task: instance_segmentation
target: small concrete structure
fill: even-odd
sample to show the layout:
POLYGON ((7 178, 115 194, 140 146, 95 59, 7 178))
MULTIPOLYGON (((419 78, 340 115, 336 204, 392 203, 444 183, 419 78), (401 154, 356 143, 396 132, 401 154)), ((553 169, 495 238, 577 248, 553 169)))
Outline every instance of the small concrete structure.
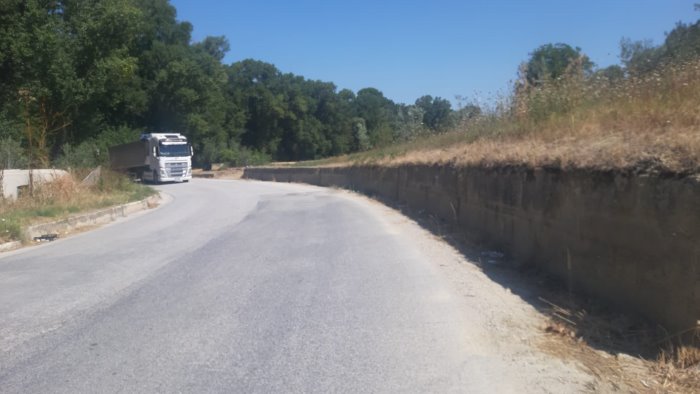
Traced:
MULTIPOLYGON (((29 185, 29 174, 30 170, 10 169, 3 171, 2 184, 2 188, 5 199, 6 198, 16 199, 18 195, 18 188, 20 187, 29 185)), ((68 174, 66 171, 57 169, 33 169, 32 172, 34 182, 37 184, 44 182, 49 182, 68 174)))

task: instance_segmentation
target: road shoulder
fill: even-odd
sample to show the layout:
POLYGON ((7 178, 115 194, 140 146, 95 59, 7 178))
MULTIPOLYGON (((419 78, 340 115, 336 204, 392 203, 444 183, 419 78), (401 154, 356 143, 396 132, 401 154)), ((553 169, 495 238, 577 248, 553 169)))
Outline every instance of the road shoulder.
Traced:
POLYGON ((57 241, 74 235, 106 226, 159 208, 171 202, 173 197, 164 192, 160 192, 141 200, 73 215, 63 219, 46 223, 31 225, 24 229, 24 241, 13 241, 0 244, 0 257, 6 256, 10 252, 17 251, 29 246, 34 246, 57 241))

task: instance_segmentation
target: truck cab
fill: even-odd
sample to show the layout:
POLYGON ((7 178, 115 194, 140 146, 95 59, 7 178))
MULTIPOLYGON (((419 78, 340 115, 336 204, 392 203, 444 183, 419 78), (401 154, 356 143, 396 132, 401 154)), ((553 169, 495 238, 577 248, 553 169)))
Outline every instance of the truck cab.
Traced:
POLYGON ((149 149, 149 171, 144 171, 142 175, 143 180, 157 183, 162 182, 188 182, 192 177, 192 170, 191 158, 193 153, 191 145, 188 142, 186 137, 178 133, 145 133, 140 136, 141 141, 147 142, 149 149))

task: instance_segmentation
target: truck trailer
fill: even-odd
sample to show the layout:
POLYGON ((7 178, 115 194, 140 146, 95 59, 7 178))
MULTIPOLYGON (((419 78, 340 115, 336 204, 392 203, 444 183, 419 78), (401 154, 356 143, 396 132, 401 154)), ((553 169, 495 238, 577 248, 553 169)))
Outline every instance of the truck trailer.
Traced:
POLYGON ((193 154, 193 150, 186 137, 178 133, 143 133, 138 141, 115 146, 109 148, 110 167, 115 170, 127 172, 139 179, 155 183, 166 182, 188 182, 192 177, 192 171, 191 158, 193 154))

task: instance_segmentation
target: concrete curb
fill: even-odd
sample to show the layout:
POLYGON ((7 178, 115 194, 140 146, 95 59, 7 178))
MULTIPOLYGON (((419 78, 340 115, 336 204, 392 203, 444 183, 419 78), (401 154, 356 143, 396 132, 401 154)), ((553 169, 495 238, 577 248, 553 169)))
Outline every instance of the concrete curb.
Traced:
MULTIPOLYGON (((30 240, 36 237, 46 234, 53 234, 64 235, 78 229, 89 226, 97 226, 107 224, 121 217, 126 217, 137 212, 156 207, 161 199, 160 194, 156 194, 145 199, 100 210, 76 215, 57 221, 29 226, 24 231, 25 237, 30 240)), ((22 241, 13 241, 0 244, 0 252, 10 251, 22 247, 22 241)))
POLYGON ((19 241, 10 241, 12 242, 8 242, 0 244, 0 253, 13 250, 21 247, 23 242, 19 241))

